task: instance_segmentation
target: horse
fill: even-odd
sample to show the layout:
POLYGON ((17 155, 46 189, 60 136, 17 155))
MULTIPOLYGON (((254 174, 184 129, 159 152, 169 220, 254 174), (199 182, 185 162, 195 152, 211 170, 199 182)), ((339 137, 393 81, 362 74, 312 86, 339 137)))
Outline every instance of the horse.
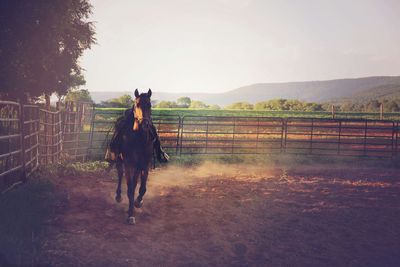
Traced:
POLYGON ((127 187, 127 196, 129 200, 128 217, 127 222, 132 225, 136 223, 135 214, 135 208, 141 208, 143 204, 143 197, 146 192, 146 187, 149 171, 153 158, 153 138, 150 131, 151 121, 151 99, 152 92, 150 88, 147 93, 143 93, 139 94, 137 88, 134 93, 135 97, 135 101, 133 110, 134 114, 130 123, 130 127, 123 132, 122 137, 121 155, 116 164, 118 175, 118 187, 116 193, 116 199, 119 203, 121 199, 121 186, 122 172, 124 171, 127 187), (135 201, 134 196, 139 176, 140 178, 140 183, 139 194, 135 201))

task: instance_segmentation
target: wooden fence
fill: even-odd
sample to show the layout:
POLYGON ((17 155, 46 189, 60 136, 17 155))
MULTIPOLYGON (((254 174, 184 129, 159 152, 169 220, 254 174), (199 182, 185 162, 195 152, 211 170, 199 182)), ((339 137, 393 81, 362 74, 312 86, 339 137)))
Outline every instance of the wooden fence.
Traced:
MULTIPOLYGON (((153 122, 158 130, 162 144, 169 154, 177 156, 191 154, 273 154, 277 153, 323 155, 356 156, 394 158, 399 157, 399 138, 400 128, 399 121, 383 120, 303 118, 200 116, 164 116, 153 116, 153 122)), ((48 164, 58 162, 63 158, 74 160, 102 159, 112 133, 115 121, 123 111, 111 111, 97 110, 89 103, 68 103, 57 111, 49 111, 34 105, 23 105, 17 102, 7 101, 0 101, 0 189, 7 188, 11 185, 24 180, 36 170, 40 164, 48 164)))
POLYGON ((62 121, 63 137, 63 151, 65 156, 73 159, 85 161, 88 155, 90 141, 90 137, 92 133, 92 124, 94 111, 94 107, 92 103, 86 102, 66 102, 65 107, 63 111, 62 121))
POLYGON ((16 183, 23 181, 33 173, 39 167, 39 107, 34 105, 23 105, 19 103, 10 101, 0 101, 0 189, 4 189, 16 183))
POLYGON ((78 160, 85 160, 89 143, 88 140, 81 141, 81 136, 90 135, 90 125, 92 106, 87 103, 67 103, 63 110, 53 111, 42 109, 37 105, 26 105, 11 101, 0 101, 0 191, 11 186, 24 181, 39 167, 39 164, 49 164, 59 162, 62 157, 78 160))

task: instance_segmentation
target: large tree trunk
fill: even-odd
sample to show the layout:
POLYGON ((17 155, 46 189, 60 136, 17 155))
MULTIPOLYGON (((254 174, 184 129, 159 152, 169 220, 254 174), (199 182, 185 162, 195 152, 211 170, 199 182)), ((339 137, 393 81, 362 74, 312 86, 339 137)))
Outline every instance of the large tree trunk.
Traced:
POLYGON ((46 110, 50 110, 50 95, 46 94, 45 95, 45 106, 46 110))

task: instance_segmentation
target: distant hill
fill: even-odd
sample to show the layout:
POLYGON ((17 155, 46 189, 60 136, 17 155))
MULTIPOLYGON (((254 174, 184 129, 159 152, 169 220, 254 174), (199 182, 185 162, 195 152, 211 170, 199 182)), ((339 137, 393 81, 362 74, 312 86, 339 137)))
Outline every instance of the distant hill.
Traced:
MULTIPOLYGON (((171 101, 183 96, 187 96, 195 100, 203 101, 208 104, 216 104, 224 106, 235 102, 244 101, 252 103, 278 98, 295 99, 313 102, 327 102, 336 101, 340 99, 349 99, 365 97, 377 97, 383 94, 389 97, 397 94, 397 86, 400 86, 400 76, 378 76, 371 77, 348 79, 341 79, 322 81, 312 81, 279 83, 259 83, 242 87, 222 93, 211 94, 197 93, 176 93, 154 92, 153 99, 160 101, 164 100, 171 101)), ((134 92, 91 92, 92 97, 96 103, 127 93, 131 94, 134 92)))
MULTIPOLYGON (((349 97, 342 98, 335 100, 338 102, 347 102, 345 101, 356 103, 364 103, 373 100, 383 101, 384 100, 389 100, 400 99, 400 84, 387 84, 389 85, 384 85, 375 87, 370 89, 359 92, 353 94, 349 97)), ((334 102, 336 101, 331 101, 334 102)))

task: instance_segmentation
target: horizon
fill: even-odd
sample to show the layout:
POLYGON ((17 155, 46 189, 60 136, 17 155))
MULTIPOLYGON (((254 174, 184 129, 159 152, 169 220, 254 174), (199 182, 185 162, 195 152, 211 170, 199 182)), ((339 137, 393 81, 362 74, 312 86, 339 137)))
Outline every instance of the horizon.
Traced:
POLYGON ((310 80, 306 81, 304 80, 300 81, 278 82, 258 82, 250 84, 240 86, 236 88, 230 89, 225 91, 217 92, 208 92, 186 91, 173 91, 175 92, 158 91, 157 89, 149 88, 141 88, 137 87, 130 89, 122 90, 124 89, 112 90, 99 90, 91 91, 91 90, 87 88, 83 88, 81 89, 86 89, 90 92, 111 92, 126 93, 128 92, 133 94, 134 90, 137 89, 140 91, 143 90, 151 89, 154 93, 185 94, 221 94, 238 89, 242 88, 243 87, 251 86, 263 84, 285 84, 296 83, 319 82, 325 82, 341 80, 353 80, 367 78, 390 77, 400 77, 400 75, 382 75, 378 76, 370 76, 362 77, 346 78, 342 78, 323 80, 310 80))
POLYGON ((96 21, 96 28, 98 44, 84 54, 81 63, 87 83, 84 87, 92 91, 113 91, 125 88, 153 88, 154 91, 175 93, 186 92, 220 93, 251 84, 262 83, 279 83, 299 81, 312 81, 373 76, 396 76, 400 67, 400 52, 397 45, 400 41, 400 2, 393 0, 382 1, 368 0, 326 2, 328 1, 275 2, 251 0, 242 1, 236 0, 230 1, 226 0, 184 1, 180 0, 168 1, 135 2, 124 0, 111 4, 105 1, 93 0, 93 14, 89 20, 96 21))

